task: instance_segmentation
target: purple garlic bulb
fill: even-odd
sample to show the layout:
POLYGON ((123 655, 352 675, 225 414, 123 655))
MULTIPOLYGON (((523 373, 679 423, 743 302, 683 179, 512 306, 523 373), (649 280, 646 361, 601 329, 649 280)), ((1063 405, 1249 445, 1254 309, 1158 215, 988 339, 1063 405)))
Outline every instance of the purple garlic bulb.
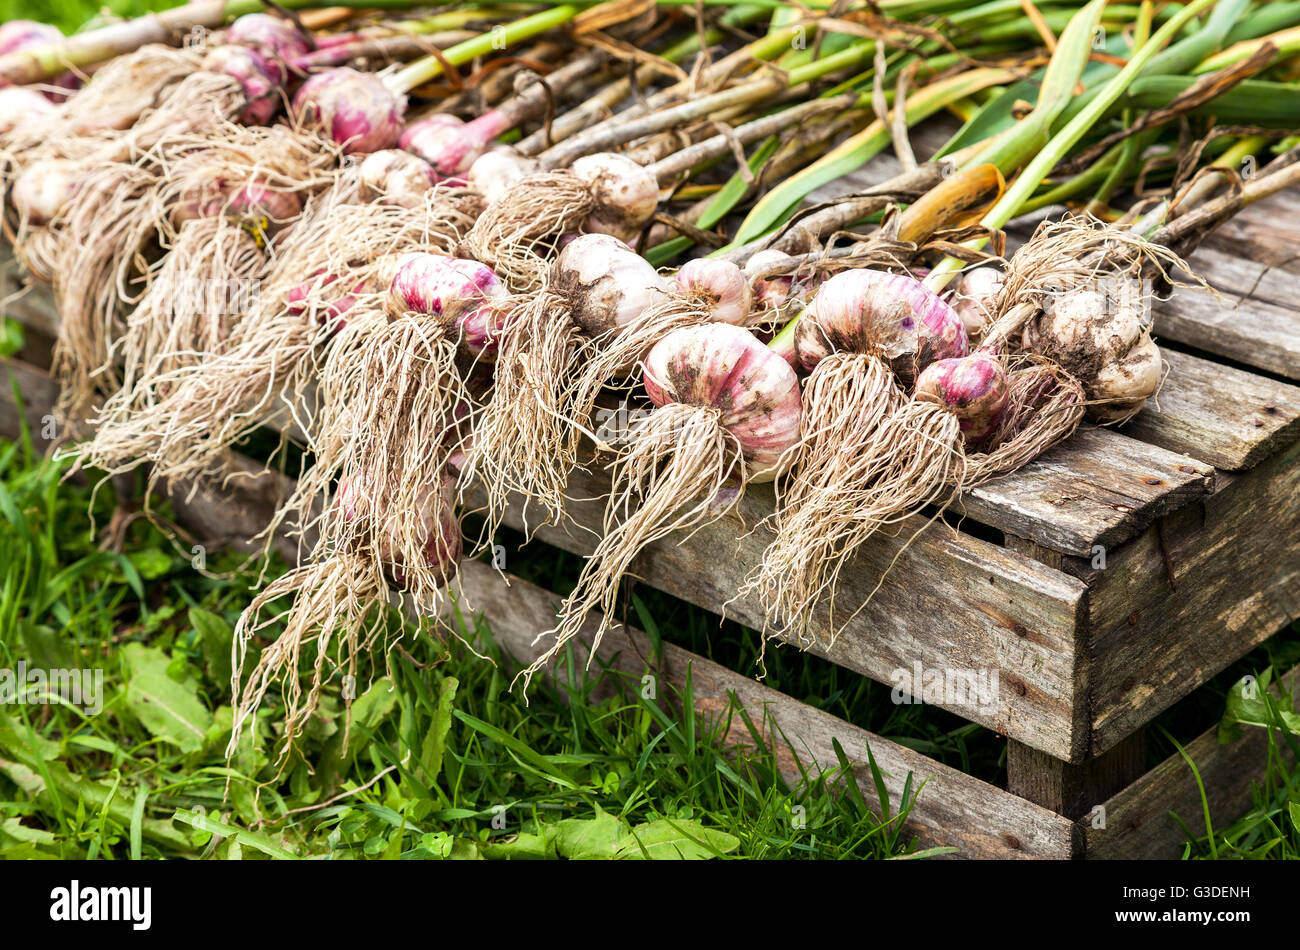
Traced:
POLYGON ((238 17, 227 30, 225 38, 227 43, 250 48, 260 53, 275 64, 280 74, 282 83, 288 79, 288 64, 309 52, 309 43, 295 26, 283 19, 268 14, 254 13, 238 17))
POLYGON ((406 256, 398 267, 389 287, 388 302, 389 312, 397 314, 415 312, 438 318, 445 322, 449 330, 457 333, 462 346, 475 356, 494 350, 508 312, 504 302, 508 292, 499 277, 487 266, 475 261, 451 258, 429 253, 414 253, 406 256))
POLYGON ((869 269, 853 269, 835 275, 822 284, 796 323, 795 346, 803 370, 811 371, 821 359, 835 352, 873 354, 889 361, 901 376, 912 376, 933 361, 966 355, 969 341, 960 318, 947 303, 910 276, 869 269))
POLYGON ((293 110, 298 120, 309 127, 315 128, 342 146, 345 154, 368 153, 396 146, 401 136, 405 97, 393 92, 378 76, 343 67, 323 71, 311 77, 302 85, 294 99, 293 110))
POLYGON ((722 260, 701 258, 687 261, 673 277, 674 288, 680 294, 702 305, 715 321, 741 326, 748 320, 753 304, 753 292, 749 282, 738 265, 722 260))
POLYGON ((29 20, 12 20, 0 24, 0 56, 58 42, 64 38, 62 33, 56 26, 29 20))
POLYGON ((291 287, 285 294, 285 311, 292 316, 302 316, 315 304, 316 321, 331 334, 341 331, 346 325, 345 315, 356 303, 359 296, 368 290, 368 282, 363 278, 355 280, 349 290, 335 286, 338 276, 319 271, 309 279, 291 287), (340 290, 346 290, 339 296, 340 290))
POLYGON ((963 435, 968 442, 978 442, 990 436, 997 428, 1005 411, 1008 398, 1008 379, 1001 361, 987 353, 976 353, 969 356, 939 360, 926 367, 917 378, 915 390, 917 398, 939 403, 957 415, 963 435))
POLYGON ((239 83, 248 103, 236 118, 245 125, 267 125, 278 111, 281 102, 279 91, 284 81, 282 69, 261 52, 247 47, 226 45, 215 48, 206 57, 203 65, 206 70, 231 77, 239 83))
POLYGON ((402 136, 401 147, 424 159, 434 169, 440 180, 463 180, 476 160, 486 152, 493 140, 511 127, 510 119, 498 110, 490 110, 469 123, 447 122, 445 117, 436 116, 412 124, 402 136))
POLYGON ((802 407, 799 381, 790 366, 746 329, 728 324, 707 324, 673 329, 652 348, 645 361, 643 380, 647 394, 656 407, 674 403, 712 407, 721 411, 719 423, 734 435, 742 451, 752 480, 770 480, 778 474, 783 454, 800 439, 802 407))
POLYGON ((756 309, 769 311, 778 310, 785 305, 792 295, 793 285, 793 276, 782 274, 776 276, 756 278, 755 275, 774 265, 780 264, 787 265, 790 270, 794 270, 795 262, 793 258, 781 251, 769 249, 755 253, 744 265, 744 273, 751 278, 756 309))

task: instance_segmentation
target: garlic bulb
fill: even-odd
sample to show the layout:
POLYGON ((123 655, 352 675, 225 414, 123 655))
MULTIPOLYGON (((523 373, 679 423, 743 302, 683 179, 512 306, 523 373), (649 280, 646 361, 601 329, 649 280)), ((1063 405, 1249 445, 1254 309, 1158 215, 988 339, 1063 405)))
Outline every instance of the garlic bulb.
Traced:
POLYGON ((76 191, 79 186, 84 169, 81 163, 68 159, 52 159, 31 165, 19 173, 12 184, 10 198, 21 219, 32 225, 42 225, 52 220, 76 191))
POLYGON ((586 220, 586 230, 611 235, 631 243, 651 219, 658 205, 659 194, 657 180, 651 172, 623 155, 612 153, 597 153, 577 159, 571 166, 571 172, 590 188, 597 207, 586 220))
POLYGON ((433 168, 439 180, 458 179, 467 174, 474 162, 483 155, 495 138, 510 128, 512 124, 508 116, 498 110, 489 111, 467 123, 445 121, 447 117, 437 116, 412 124, 401 138, 401 147, 419 156, 433 168))
POLYGON ((423 197, 435 183, 436 176, 433 170, 425 161, 409 152, 398 149, 386 149, 370 153, 357 169, 363 197, 370 201, 410 208, 417 208, 423 203, 423 197))
POLYGON ((226 45, 215 48, 204 58, 203 67, 207 71, 226 75, 238 82, 248 103, 238 117, 239 121, 247 125, 268 125, 278 112, 281 102, 279 90, 286 77, 285 70, 263 52, 249 47, 226 45))
POLYGON ((755 306, 761 310, 778 310, 786 304, 792 295, 793 285, 793 276, 782 274, 777 276, 756 278, 753 276, 777 265, 782 265, 792 272, 796 263, 793 258, 781 251, 769 249, 755 253, 744 265, 744 272, 751 279, 755 298, 755 306))
POLYGON ((742 326, 748 320, 753 304, 753 292, 748 281, 738 265, 724 260, 695 259, 685 263, 673 277, 674 289, 680 294, 703 306, 715 321, 742 326))
POLYGON ((61 41, 63 37, 62 32, 55 26, 31 20, 11 20, 0 24, 0 56, 61 41))
POLYGON ((268 14, 252 13, 237 17, 226 30, 225 39, 226 43, 252 48, 275 61, 282 67, 290 61, 309 52, 309 45, 303 36, 293 24, 282 18, 268 14))
POLYGON ((1103 423, 1124 421, 1140 410, 1146 401, 1158 391, 1163 375, 1163 361, 1158 347, 1150 336, 1143 336, 1117 361, 1103 365, 1087 388, 1088 396, 1098 402, 1088 408, 1090 418, 1103 423))
POLYGON ((844 271, 823 282, 795 326, 795 347, 803 370, 810 371, 825 357, 836 352, 875 354, 887 360, 901 376, 909 377, 935 360, 966 355, 968 344, 965 327, 949 305, 910 276, 866 269, 844 271))
POLYGON ((44 96, 30 88, 19 86, 0 88, 0 135, 6 135, 20 127, 54 117, 58 113, 59 109, 44 96))
POLYGON ((468 173, 468 184, 480 193, 489 204, 507 197, 515 183, 540 170, 540 163, 535 159, 520 155, 514 148, 504 145, 489 150, 476 159, 470 167, 468 173))
POLYGON ((465 123, 459 117, 446 113, 436 113, 407 125, 399 138, 398 147, 420 157, 427 145, 432 143, 432 138, 438 129, 445 127, 463 127, 465 123))
POLYGON ((993 305, 1005 282, 1005 276, 1001 270, 990 265, 984 265, 965 272, 949 298, 949 302, 963 323, 969 336, 978 336, 993 317, 993 305))
POLYGON ((799 440, 802 405, 798 379, 788 364, 744 328, 722 323, 680 328, 669 333, 652 348, 645 361, 644 382, 647 395, 656 406, 676 403, 716 408, 721 412, 719 423, 735 437, 745 459, 751 481, 770 481, 780 473, 778 466, 784 453, 799 440))
POLYGON ((967 442, 977 442, 988 437, 997 429, 1006 407, 1008 396, 1008 380, 1001 361, 987 353, 976 353, 969 356, 939 360, 926 367, 917 378, 915 392, 917 398, 935 402, 947 408, 958 417, 962 434, 967 442))
POLYGON ((478 262, 444 257, 436 254, 417 253, 408 255, 398 267, 389 287, 388 300, 389 312, 396 314, 415 312, 441 318, 450 330, 458 334, 461 343, 471 354, 478 355, 495 346, 508 312, 504 304, 507 292, 497 275, 488 267, 478 262))
POLYGON ((335 334, 346 326, 345 314, 356 304, 359 297, 369 289, 369 282, 363 278, 354 281, 349 289, 330 286, 336 283, 337 277, 321 271, 309 279, 293 286, 284 293, 284 311, 293 316, 299 316, 313 309, 317 323, 335 334))
POLYGON ((293 108, 295 116, 307 126, 317 128, 326 136, 342 146, 345 153, 367 153, 396 146, 401 136, 405 97, 393 92, 378 76, 344 67, 322 71, 307 79, 294 97, 293 108))
POLYGON ((552 287, 568 302, 573 320, 592 336, 636 320, 644 310, 662 301, 669 288, 667 283, 647 261, 615 237, 603 234, 584 234, 572 239, 560 252, 552 266, 552 287))
POLYGON ((302 212, 302 201, 297 193, 268 187, 259 183, 250 183, 233 190, 223 211, 228 215, 262 220, 267 224, 282 225, 295 219, 302 212))
POLYGON ((1022 338, 1023 348, 1050 357, 1082 383, 1090 402, 1089 417, 1101 422, 1120 422, 1135 413, 1158 388, 1163 368, 1158 349, 1150 337, 1151 317, 1149 299, 1141 282, 1122 280, 1072 290, 1052 298, 1042 313, 1026 325, 1022 338))

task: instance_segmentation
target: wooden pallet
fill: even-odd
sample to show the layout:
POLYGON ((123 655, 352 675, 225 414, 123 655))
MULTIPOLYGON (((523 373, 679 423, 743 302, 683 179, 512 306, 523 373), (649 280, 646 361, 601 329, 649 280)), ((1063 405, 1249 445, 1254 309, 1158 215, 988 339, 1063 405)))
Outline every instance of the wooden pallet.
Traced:
MULTIPOLYGON (((752 710, 766 709, 805 757, 832 765, 831 738, 864 760, 867 741, 899 792, 909 773, 928 782, 910 821, 925 845, 953 845, 970 857, 1160 856, 1176 852, 1183 833, 1167 814, 1200 815, 1198 788, 1179 758, 1144 774, 1143 726, 1300 614, 1300 389, 1285 380, 1300 380, 1300 292, 1300 268, 1269 240, 1270 224, 1300 201, 1286 194, 1246 212, 1192 260, 1223 293, 1219 300, 1181 292, 1161 307, 1159 328, 1170 372, 1158 400, 1122 429, 1086 429, 1035 462, 960 499, 956 527, 938 522, 906 546, 921 518, 865 547, 840 594, 837 608, 847 614, 861 604, 887 565, 896 561, 885 584, 849 628, 832 641, 818 637, 811 652, 887 684, 898 670, 955 668, 999 674, 1000 691, 989 706, 936 703, 1008 738, 1008 788, 999 789, 844 722, 680 649, 667 645, 651 666, 671 683, 692 665, 697 707, 717 715, 731 693, 752 710), (1110 818, 1105 829, 1094 829, 1085 817, 1103 803, 1110 818), (1241 260, 1279 263, 1259 282, 1259 265, 1241 260), (1234 257, 1234 240, 1249 250, 1234 257)), ((683 542, 676 538, 651 546, 634 565, 642 582, 751 627, 762 621, 756 604, 731 598, 762 552, 765 538, 745 531, 772 509, 770 493, 751 491, 736 512, 683 542)), ((555 597, 515 578, 510 585, 481 565, 467 565, 460 583, 467 602, 485 614, 505 647, 526 660, 533 635, 551 625, 555 597)), ((1260 736, 1220 748, 1209 733, 1192 745, 1216 822, 1242 811, 1260 736)), ((8 362, 37 430, 56 385, 42 370, 58 320, 47 297, 33 293, 7 311, 34 330, 23 360, 8 362)), ((259 531, 280 485, 255 484, 220 499, 202 491, 178 507, 191 526, 225 538, 259 531)), ((601 516, 602 477, 580 473, 571 482, 570 524, 541 531, 541 541, 578 554, 590 553, 601 516)), ((619 669, 638 674, 647 669, 648 644, 638 631, 624 631, 600 649, 619 669)), ((10 401, 0 417, 11 432, 17 419, 10 401)))

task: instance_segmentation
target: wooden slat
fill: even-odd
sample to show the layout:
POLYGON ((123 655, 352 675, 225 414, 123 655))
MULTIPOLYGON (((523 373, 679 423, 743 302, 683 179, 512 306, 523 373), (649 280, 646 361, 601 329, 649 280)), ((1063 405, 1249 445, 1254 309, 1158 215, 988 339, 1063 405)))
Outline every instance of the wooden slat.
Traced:
POLYGON ((1201 504, 1179 510, 1108 558, 1106 569, 1090 573, 1090 623, 1093 631, 1091 685, 1094 724, 1092 754, 1105 751, 1300 615, 1300 442, 1285 452, 1226 482, 1201 504))
MULTIPOLYGON (((1257 303, 1278 307, 1292 315, 1292 327, 1300 326, 1300 296, 1300 275, 1274 267, 1249 255, 1214 246, 1205 246, 1195 251, 1189 262, 1197 275, 1219 293, 1223 306, 1239 309, 1242 316, 1248 318, 1251 307, 1257 303)), ((1247 325, 1244 329, 1248 331, 1252 328, 1247 325)))
POLYGON ((3 427, 0 431, 7 438, 16 439, 20 432, 17 409, 14 399, 14 383, 21 393, 23 413, 34 444, 43 451, 50 442, 42 437, 42 432, 47 430, 48 416, 58 394, 58 385, 42 370, 15 359, 0 359, 0 412, 3 416, 3 427))
POLYGON ((1162 352, 1169 371, 1163 388, 1138 415, 1120 430, 1125 434, 1230 471, 1251 468, 1300 438, 1300 388, 1252 373, 1164 348, 1162 352))
POLYGON ((58 317, 50 292, 45 288, 38 287, 26 292, 18 263, 8 242, 0 238, 0 315, 9 317, 38 330, 50 337, 57 335, 58 317))
POLYGON ((1206 246, 1268 266, 1300 274, 1300 191, 1284 190, 1235 214, 1207 238, 1206 246))
POLYGON ((1096 805, 1117 794, 1142 775, 1145 768, 1145 732, 1138 731, 1105 754, 1078 765, 1063 762, 1013 741, 1008 742, 1007 757, 1007 791, 1075 821, 1082 821, 1096 805))
POLYGON ((1294 309, 1300 300, 1300 275, 1274 269, 1260 279, 1265 268, 1259 263, 1209 247, 1199 250, 1188 261, 1194 271, 1221 292, 1218 297, 1200 289, 1180 288, 1167 300, 1155 303, 1156 336, 1290 378, 1300 380, 1300 310, 1294 309))
MULTIPOLYGON (((826 712, 812 708, 758 682, 666 642, 657 658, 649 638, 639 631, 620 629, 603 639, 597 656, 639 683, 647 673, 681 691, 689 668, 696 712, 712 719, 726 715, 733 694, 755 723, 764 724, 766 715, 781 734, 769 734, 769 744, 777 751, 785 780, 797 785, 799 778, 795 757, 825 769, 837 765, 833 744, 837 739, 852 763, 858 784, 870 802, 879 807, 867 762, 867 745, 887 776, 886 785, 895 808, 909 774, 915 786, 925 782, 906 827, 926 846, 954 846, 969 858, 1070 857, 1075 853, 1073 825, 1069 820, 888 740, 851 725, 826 712)), ((551 624, 559 597, 515 577, 507 581, 483 564, 464 564, 459 582, 467 602, 488 620, 495 639, 524 663, 538 655, 531 639, 551 624)), ((731 721, 726 741, 747 746, 752 740, 738 716, 731 721)), ((582 637, 588 645, 596 623, 591 621, 582 637)))
POLYGON ((1156 518, 1212 491, 1214 476, 1212 467, 1107 429, 1086 428, 1012 475, 989 482, 964 496, 954 509, 1011 534, 1073 556, 1091 557, 1096 547, 1113 547, 1135 536, 1156 518))
MULTIPOLYGON (((808 649, 838 664, 886 683, 917 661, 926 667, 997 671, 1001 685, 997 701, 989 707, 953 707, 958 714, 1067 760, 1081 756, 1082 707, 1075 682, 1080 674, 1076 643, 1086 590, 1075 578, 939 524, 906 542, 925 522, 913 517, 899 536, 870 543, 844 572, 844 583, 835 607, 838 616, 846 618, 867 600, 884 570, 893 569, 870 603, 833 642, 827 642, 827 607, 810 618, 817 639, 808 649)), ((751 567, 758 564, 769 536, 764 530, 750 531, 772 508, 771 492, 760 486, 748 492, 735 512, 697 532, 688 540, 676 536, 648 547, 632 566, 645 583, 758 630, 763 624, 762 608, 753 600, 735 597, 751 567)), ((602 522, 605 478, 578 472, 568 485, 570 525, 540 530, 540 540, 582 555, 590 554, 602 522)), ((517 505, 506 518, 513 528, 522 526, 517 505)))
MULTIPOLYGON (((1175 858, 1180 856, 1187 836, 1171 815, 1177 815, 1195 835, 1205 834, 1201 788, 1216 829, 1241 817, 1253 804, 1251 785, 1260 781, 1269 755, 1267 735, 1262 728, 1243 726, 1243 734, 1232 743, 1220 744, 1217 727, 1209 730, 1184 747, 1200 775, 1201 786, 1183 757, 1176 753, 1138 780, 1105 802, 1105 828, 1096 828, 1085 822, 1085 856, 1090 859, 1175 858)), ((1300 671, 1293 669, 1282 678, 1293 692, 1300 683, 1300 671)))

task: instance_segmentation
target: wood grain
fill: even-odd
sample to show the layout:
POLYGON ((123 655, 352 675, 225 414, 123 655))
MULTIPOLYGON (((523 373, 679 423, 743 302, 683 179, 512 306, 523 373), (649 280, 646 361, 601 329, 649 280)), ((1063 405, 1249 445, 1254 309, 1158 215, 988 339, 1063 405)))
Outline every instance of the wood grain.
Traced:
POLYGON ((1274 269, 1261 279, 1264 266, 1244 258, 1231 256, 1213 248, 1203 248, 1188 260, 1193 270, 1219 291, 1218 297, 1198 289, 1179 289, 1167 300, 1154 304, 1156 336, 1292 379, 1300 379, 1300 311, 1294 308, 1300 300, 1300 275, 1274 269))
POLYGON ((1013 535, 1027 539, 1066 554, 1091 558, 1096 547, 1113 547, 1135 536, 1158 517, 1204 496, 1213 489, 1214 471, 1210 466, 1108 429, 1082 428, 1065 442, 1009 476, 992 481, 962 496, 953 509, 1013 535))
MULTIPOLYGON (((838 617, 847 617, 871 599, 849 626, 831 641, 829 604, 810 617, 812 639, 804 645, 817 655, 886 683, 918 661, 924 666, 997 672, 1001 686, 997 701, 987 708, 966 704, 953 712, 1065 759, 1082 756, 1080 706, 1074 688, 1085 588, 1074 577, 937 523, 907 543, 926 521, 913 517, 897 537, 882 537, 867 546, 844 573, 845 582, 834 606, 838 617), (873 598, 871 592, 892 562, 893 566, 873 598)), ((741 501, 739 509, 685 539, 675 536, 645 549, 632 568, 649 585, 758 630, 763 624, 763 611, 755 600, 735 598, 749 570, 758 563, 769 536, 762 527, 751 531, 772 509, 771 491, 760 485, 741 501)), ((539 531, 540 540, 585 556, 594 548, 608 482, 603 476, 578 472, 568 484, 570 524, 539 531)), ((521 508, 512 506, 506 521, 513 527, 521 527, 521 508)))
POLYGON ((1121 429, 1124 434, 1229 471, 1251 468, 1300 438, 1300 388, 1249 372, 1164 348, 1162 352, 1169 372, 1160 393, 1121 429))
POLYGON ((1104 754, 1080 764, 1066 763, 1014 741, 1008 743, 1007 766, 1008 775, 1007 786, 1008 791, 1075 821, 1083 820, 1095 806, 1121 791, 1142 775, 1145 769, 1145 735, 1140 730, 1104 754))
POLYGON ((1106 568, 1085 578, 1089 584, 1091 706, 1095 717, 1091 749, 1095 755, 1108 749, 1300 615, 1300 446, 1299 442, 1284 453, 1226 482, 1201 504, 1181 509, 1109 556, 1106 568))
POLYGON ((37 286, 29 290, 25 288, 19 265, 8 242, 0 238, 0 313, 38 330, 50 337, 57 336, 58 318, 52 295, 47 288, 37 286))
MULTIPOLYGON (((1181 856, 1187 836, 1172 816, 1177 815, 1194 834, 1205 835, 1201 790, 1193 772, 1184 759, 1176 753, 1104 803, 1105 828, 1093 828, 1091 821, 1084 825, 1085 856, 1089 859, 1167 859, 1181 856)), ((1264 729, 1243 725, 1241 736, 1228 744, 1219 743, 1217 727, 1209 730, 1184 747, 1200 776, 1214 827, 1219 828, 1243 815, 1253 804, 1252 785, 1260 780, 1267 762, 1268 739, 1264 729)), ((1293 669, 1282 678, 1292 693, 1300 683, 1299 670, 1293 669)), ((1283 758, 1294 760, 1288 751, 1283 758)))
MULTIPOLYGON (((1229 219, 1207 238, 1206 246, 1271 267, 1300 273, 1300 194, 1292 190, 1283 190, 1256 204, 1246 207, 1229 219)), ((1292 302, 1292 306, 1300 306, 1300 299, 1292 302)))

